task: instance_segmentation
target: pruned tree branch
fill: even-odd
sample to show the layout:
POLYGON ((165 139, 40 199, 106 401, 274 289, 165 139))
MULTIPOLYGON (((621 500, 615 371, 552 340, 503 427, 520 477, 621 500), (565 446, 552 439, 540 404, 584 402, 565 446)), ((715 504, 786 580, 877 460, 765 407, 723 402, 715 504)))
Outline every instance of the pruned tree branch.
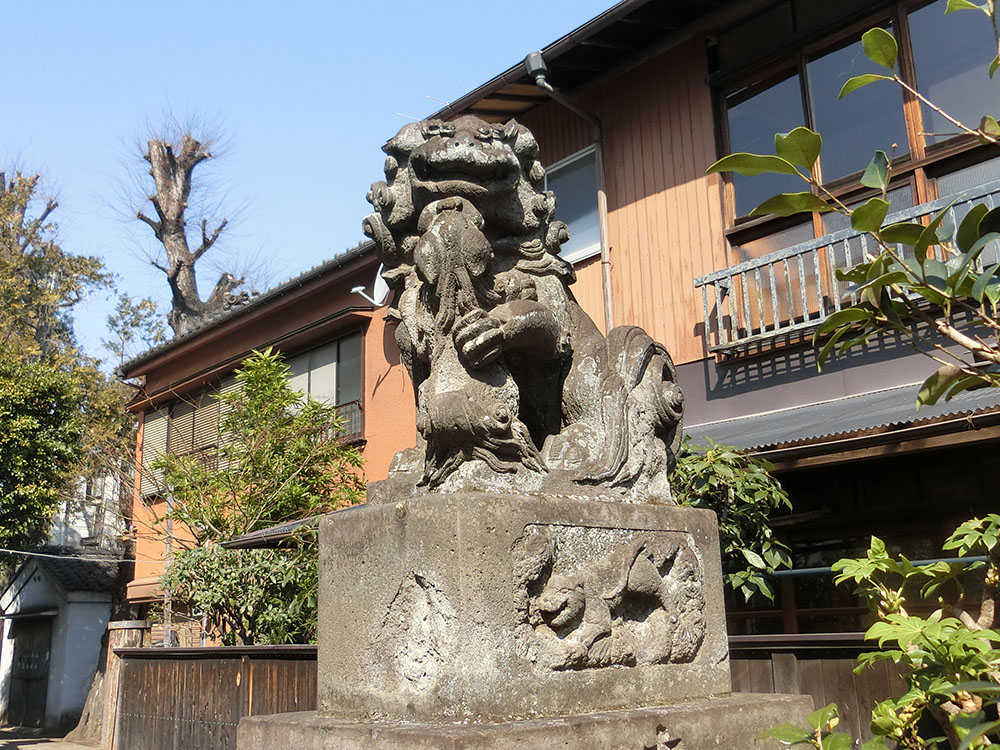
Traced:
POLYGON ((223 219, 210 231, 207 217, 200 220, 201 238, 199 246, 192 252, 187 235, 188 221, 186 214, 192 190, 195 168, 212 157, 204 142, 186 132, 175 142, 154 138, 148 140, 143 158, 150 164, 149 173, 156 189, 147 197, 156 212, 156 220, 140 210, 136 212, 136 218, 151 228, 157 241, 161 243, 166 255, 165 264, 150 260, 151 265, 166 274, 172 297, 168 321, 176 336, 184 334, 228 307, 247 299, 249 295, 232 295, 233 291, 245 282, 226 272, 222 275, 207 299, 202 299, 197 286, 196 263, 216 244, 228 225, 228 219, 223 219))

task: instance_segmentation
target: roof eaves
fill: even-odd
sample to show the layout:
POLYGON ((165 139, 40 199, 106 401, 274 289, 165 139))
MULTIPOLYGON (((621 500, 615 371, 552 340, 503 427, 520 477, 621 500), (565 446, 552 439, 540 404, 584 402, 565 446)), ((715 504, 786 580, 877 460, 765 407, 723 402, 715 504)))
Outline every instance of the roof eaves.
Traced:
MULTIPOLYGON (((650 2, 652 0, 623 0, 604 12, 551 43, 541 50, 543 58, 548 62, 552 62, 569 50, 579 45, 628 13, 650 2)), ((428 119, 445 119, 459 114, 476 102, 495 93, 508 84, 516 83, 528 75, 523 60, 502 73, 430 115, 428 119)))
POLYGON ((354 260, 374 251, 374 242, 366 241, 357 246, 344 252, 278 284, 244 304, 233 307, 211 318, 196 328, 150 349, 119 366, 115 371, 116 375, 123 379, 132 377, 135 370, 175 347, 200 335, 213 328, 252 310, 292 289, 303 285, 314 278, 342 267, 354 260))
POLYGON ((915 431, 945 425, 955 425, 978 418, 1000 416, 1000 391, 993 389, 979 389, 962 393, 951 402, 927 408, 934 412, 921 417, 912 411, 912 397, 919 385, 915 383, 808 404, 786 407, 756 414, 694 425, 687 430, 701 438, 710 437, 722 443, 733 443, 750 452, 758 454, 835 444, 842 441, 866 438, 882 438, 904 431, 915 431), (811 411, 813 415, 812 422, 799 423, 798 427, 777 426, 778 421, 788 417, 791 424, 797 418, 808 417, 811 411), (830 419, 848 422, 847 429, 823 430, 823 426, 830 426, 830 419), (856 418, 838 419, 830 409, 837 409, 836 414, 864 414, 856 418), (756 437, 740 440, 741 436, 756 432, 756 437), (787 437, 780 440, 782 431, 787 437), (788 434, 789 429, 799 434, 788 434), (813 427, 804 426, 816 422, 813 427), (853 421, 856 426, 848 426, 853 421))

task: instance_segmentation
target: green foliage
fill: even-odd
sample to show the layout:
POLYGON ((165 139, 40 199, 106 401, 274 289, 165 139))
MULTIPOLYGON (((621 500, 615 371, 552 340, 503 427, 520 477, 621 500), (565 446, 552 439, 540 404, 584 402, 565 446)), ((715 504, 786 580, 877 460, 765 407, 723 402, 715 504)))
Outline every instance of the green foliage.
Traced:
POLYGON ((105 286, 111 281, 99 258, 74 255, 63 250, 56 241, 57 227, 50 219, 58 204, 53 200, 42 200, 38 195, 40 177, 16 174, 8 180, 0 171, 0 312, 0 348, 16 356, 52 361, 61 355, 71 359, 75 354, 70 310, 82 300, 89 289, 105 286))
POLYGON ((2 504, 8 513, 0 523, 0 537, 5 537, 4 546, 26 546, 41 541, 55 506, 73 496, 72 475, 78 479, 105 475, 132 450, 126 448, 131 422, 123 408, 131 394, 127 388, 102 373, 97 361, 82 354, 77 348, 72 325, 72 311, 89 291, 107 286, 111 279, 99 259, 65 252, 57 242, 58 229, 52 218, 58 203, 40 197, 40 177, 15 173, 10 179, 0 172, 0 360, 7 362, 3 369, 4 392, 2 408, 12 431, 4 430, 1 460, 10 472, 23 472, 21 479, 5 478, 2 504), (52 413, 43 414, 38 410, 41 404, 49 403, 52 413), (62 419, 64 429, 58 434, 52 432, 62 419))
POLYGON ((71 376, 43 363, 30 363, 0 357, 0 548, 21 549, 40 543, 46 537, 50 518, 72 478, 71 470, 81 454, 84 429, 81 408, 81 393, 71 376))
MULTIPOLYGON (((832 703, 808 715, 807 721, 811 729, 805 730, 792 724, 784 724, 769 730, 759 735, 758 739, 774 739, 787 747, 809 747, 818 750, 850 750, 854 746, 850 734, 836 731, 839 721, 839 713, 837 705, 832 703)), ((861 746, 861 750, 888 750, 887 745, 878 737, 861 746)))
POLYGON ((135 299, 126 293, 121 293, 114 312, 107 320, 109 332, 113 337, 101 340, 103 345, 122 365, 128 357, 137 355, 141 351, 163 343, 166 339, 166 331, 162 317, 158 312, 156 304, 151 298, 135 299))
POLYGON ((960 557, 985 557, 987 562, 915 564, 902 555, 890 556, 883 541, 873 536, 866 558, 839 560, 834 566, 837 583, 855 583, 857 593, 866 599, 877 619, 865 635, 884 650, 861 655, 858 670, 887 659, 899 665, 908 690, 901 696, 879 703, 872 714, 872 733, 903 748, 991 748, 989 737, 997 729, 985 712, 1000 692, 1000 634, 996 630, 997 583, 1000 578, 1000 515, 991 514, 981 519, 975 518, 959 526, 942 547, 960 557), (978 614, 969 611, 963 577, 970 570, 981 571, 983 585, 978 614), (925 617, 907 611, 914 597, 917 601, 937 600, 938 608, 925 617), (928 718, 933 719, 939 730, 932 736, 926 736, 928 718))
POLYGON ((204 614, 208 619, 208 629, 217 635, 223 645, 254 644, 314 643, 316 638, 317 606, 317 546, 314 533, 292 546, 279 549, 230 550, 215 545, 190 549, 176 555, 163 579, 165 585, 170 587, 172 595, 188 602, 194 612, 204 614))
POLYGON ((873 62, 892 71, 895 65, 898 54, 898 46, 892 34, 882 28, 874 28, 862 34, 862 45, 865 55, 873 62))
POLYGON ((344 422, 333 407, 289 388, 289 369, 279 353, 266 350, 249 357, 235 376, 241 388, 214 396, 220 402, 220 445, 213 456, 167 454, 153 462, 153 468, 162 470, 173 501, 173 511, 167 516, 186 525, 199 544, 222 541, 283 522, 342 508, 360 501, 363 491, 360 451, 335 439, 344 422))
POLYGON ((769 514, 782 508, 791 509, 791 504, 780 484, 770 473, 774 468, 767 462, 753 457, 737 448, 720 445, 710 441, 707 447, 694 446, 686 439, 671 477, 671 485, 678 505, 714 510, 718 518, 722 556, 728 585, 748 600, 757 593, 774 600, 774 592, 769 575, 779 568, 791 568, 791 561, 788 548, 775 538, 769 524, 769 514))
POLYGON ((255 352, 235 374, 240 389, 217 395, 220 406, 220 445, 213 456, 167 454, 152 464, 163 471, 173 507, 158 523, 173 521, 188 530, 198 546, 177 551, 165 582, 177 596, 188 600, 213 624, 220 639, 245 643, 274 642, 310 636, 315 628, 306 624, 315 619, 315 541, 298 540, 295 549, 261 553, 224 552, 217 545, 240 535, 355 504, 363 499, 360 452, 336 438, 344 423, 334 408, 289 388, 289 369, 278 352, 255 352), (260 579, 245 591, 231 586, 252 577, 256 569, 260 579), (288 615, 290 602, 295 616, 288 615))

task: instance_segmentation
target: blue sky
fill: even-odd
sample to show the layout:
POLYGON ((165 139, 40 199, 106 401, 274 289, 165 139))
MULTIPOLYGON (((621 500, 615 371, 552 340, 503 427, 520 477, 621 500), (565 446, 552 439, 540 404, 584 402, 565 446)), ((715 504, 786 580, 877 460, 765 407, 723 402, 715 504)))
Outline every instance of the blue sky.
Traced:
MULTIPOLYGON (((605 10, 613 0, 506 0, 502 2, 278 2, 221 0, 154 3, 145 0, 85 2, 39 0, 4 5, 4 115, 0 124, 0 168, 42 173, 47 192, 58 197, 59 241, 68 252, 99 255, 118 276, 118 285, 135 296, 152 296, 163 306, 169 302, 164 278, 143 259, 150 242, 147 228, 128 218, 129 175, 142 167, 136 154, 150 126, 168 118, 204 121, 228 143, 223 157, 203 168, 232 226, 216 252, 221 265, 240 265, 242 257, 257 257, 271 283, 292 276, 363 240, 359 224, 370 208, 363 198, 371 181, 381 178, 382 144, 410 119, 426 116, 605 10)), ((87 351, 95 355, 114 299, 98 292, 77 313, 77 333, 87 351)), ((203 291, 209 291, 218 272, 207 264, 198 279, 203 291)))

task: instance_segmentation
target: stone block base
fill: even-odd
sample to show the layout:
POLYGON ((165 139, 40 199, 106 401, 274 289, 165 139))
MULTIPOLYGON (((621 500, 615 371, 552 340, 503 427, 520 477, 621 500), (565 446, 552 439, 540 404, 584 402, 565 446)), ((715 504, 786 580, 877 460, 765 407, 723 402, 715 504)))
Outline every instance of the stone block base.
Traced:
POLYGON ((392 504, 362 506, 325 517, 321 526, 318 713, 348 721, 501 722, 661 705, 730 692, 730 682, 717 529, 713 513, 693 509, 553 496, 468 493, 427 494, 392 504))
POLYGON ((755 741, 758 734, 783 722, 802 722, 813 707, 810 696, 758 694, 740 694, 667 706, 604 712, 566 717, 488 724, 358 723, 318 716, 315 711, 244 718, 239 724, 237 750, 273 750, 278 747, 299 750, 473 750, 541 750, 547 748, 571 748, 575 750, 750 750, 779 747, 773 740, 755 741))

